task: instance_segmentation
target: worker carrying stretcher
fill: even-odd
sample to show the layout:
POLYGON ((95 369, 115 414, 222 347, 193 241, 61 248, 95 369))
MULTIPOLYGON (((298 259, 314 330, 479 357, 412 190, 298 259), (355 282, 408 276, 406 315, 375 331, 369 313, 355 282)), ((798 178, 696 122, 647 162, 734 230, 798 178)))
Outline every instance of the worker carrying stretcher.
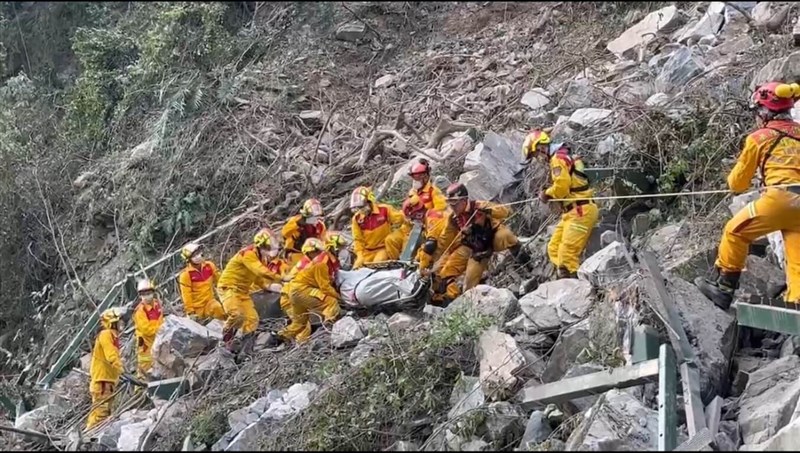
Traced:
POLYGON ((589 179, 583 171, 584 167, 582 160, 573 156, 568 145, 561 143, 552 143, 548 134, 540 130, 534 130, 526 138, 522 149, 523 157, 528 161, 534 158, 550 164, 551 185, 538 195, 541 201, 549 204, 552 209, 561 214, 561 218, 548 244, 548 256, 551 262, 556 268, 557 278, 575 278, 580 264, 580 258, 587 244, 593 229, 598 222, 599 212, 598 208, 592 200, 593 194, 589 179))
POLYGON ((765 187, 759 199, 748 204, 727 223, 723 232, 715 265, 718 276, 714 281, 699 277, 694 282, 702 293, 722 309, 728 309, 739 284, 741 272, 744 267, 750 244, 756 239, 775 231, 781 231, 785 242, 786 270, 788 288, 784 296, 788 308, 796 308, 800 300, 800 124, 792 120, 790 112, 800 95, 800 85, 771 82, 758 86, 752 96, 750 107, 755 114, 758 129, 747 136, 742 150, 733 169, 726 180, 733 193, 741 193, 748 189, 755 172, 759 170, 765 187))
POLYGON ((404 235, 409 229, 403 214, 390 205, 377 203, 373 193, 368 187, 357 187, 352 194, 350 201, 350 208, 353 214, 351 225, 355 255, 354 269, 358 269, 365 264, 393 260, 397 260, 401 253, 404 240, 404 235))

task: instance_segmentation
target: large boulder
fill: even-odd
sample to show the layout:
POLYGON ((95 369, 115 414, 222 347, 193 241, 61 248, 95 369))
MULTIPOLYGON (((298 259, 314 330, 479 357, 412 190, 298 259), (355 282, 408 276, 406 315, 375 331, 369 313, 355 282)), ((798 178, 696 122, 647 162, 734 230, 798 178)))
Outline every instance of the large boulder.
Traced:
POLYGON ((487 407, 483 426, 485 433, 484 437, 492 441, 497 447, 508 445, 513 441, 520 438, 524 431, 525 427, 525 413, 517 406, 505 401, 490 403, 487 407))
POLYGON ((741 429, 742 440, 746 444, 758 444, 768 440, 789 423, 800 396, 800 357, 792 355, 775 361, 751 374, 746 388, 740 399, 739 408, 739 422, 741 429))
POLYGON ((61 406, 57 405, 46 405, 24 413, 14 421, 14 428, 35 431, 44 431, 45 424, 48 419, 59 416, 65 412, 61 406))
POLYGON ((141 410, 130 410, 119 415, 119 419, 106 426, 97 434, 98 443, 104 450, 116 450, 122 427, 128 425, 140 422, 148 418, 147 411, 141 410))
POLYGON ((666 35, 675 31, 686 21, 686 16, 674 6, 669 6, 656 11, 652 12, 617 38, 607 44, 606 48, 611 52, 621 58, 634 59, 637 48, 642 45, 645 45, 657 37, 657 35, 666 35))
POLYGON ((542 381, 546 383, 553 382, 560 380, 585 348, 589 346, 590 331, 591 323, 589 319, 586 319, 568 328, 562 332, 555 344, 542 377, 542 381))
POLYGON ((525 357, 513 337, 503 333, 492 327, 481 335, 476 346, 476 355, 479 361, 479 378, 483 392, 491 400, 503 399, 512 395, 518 383, 517 373, 526 365, 525 357))
POLYGON ((796 51, 785 57, 774 59, 769 62, 763 67, 759 71, 753 78, 750 85, 750 89, 754 90, 757 86, 770 81, 781 81, 792 82, 800 79, 800 51, 796 51))
POLYGON ((693 54, 693 50, 688 47, 681 47, 673 53, 667 61, 656 79, 656 90, 663 92, 668 93, 682 89, 692 78, 701 73, 704 69, 703 63, 693 54))
POLYGON ((532 333, 556 330, 563 326, 575 323, 586 316, 593 303, 592 288, 591 284, 585 281, 576 279, 561 279, 542 284, 534 291, 522 297, 519 302, 522 313, 522 324, 527 332, 532 333))
POLYGON ((648 236, 642 239, 644 248, 649 249, 655 254, 662 272, 675 274, 688 281, 693 281, 699 275, 705 275, 714 265, 718 244, 716 240, 694 241, 685 240, 692 233, 692 227, 690 223, 667 224, 655 230, 648 236))
POLYGON ((544 109, 550 105, 552 101, 552 95, 542 88, 534 88, 524 94, 520 101, 523 104, 532 110, 537 111, 544 109))
POLYGON ((331 335, 331 343, 336 348, 342 348, 352 346, 358 343, 358 341, 365 337, 366 335, 363 331, 360 324, 353 318, 348 316, 339 320, 333 325, 331 335))
POLYGON ((500 289, 487 285, 479 285, 469 289, 447 306, 445 310, 447 312, 459 311, 463 309, 469 310, 473 310, 481 314, 494 318, 500 322, 504 322, 508 321, 515 311, 518 303, 517 299, 511 291, 505 288, 500 289))
POLYGON ((682 279, 668 276, 667 281, 667 288, 674 301, 684 329, 695 353, 700 376, 701 392, 705 399, 704 403, 708 404, 715 394, 723 394, 728 368, 735 343, 736 322, 734 316, 718 308, 703 295, 696 286, 682 279))
POLYGON ((648 408, 630 394, 616 388, 605 393, 590 410, 585 413, 580 426, 574 430, 567 442, 567 450, 594 451, 656 451, 658 446, 658 412, 648 408))
POLYGON ((472 198, 484 200, 493 200, 500 196, 507 189, 519 181, 517 176, 523 168, 520 155, 522 140, 513 140, 489 131, 484 137, 483 142, 479 144, 470 152, 466 156, 464 164, 464 172, 458 180, 466 186, 472 198))
POLYGON ((625 253, 625 248, 623 244, 615 241, 590 257, 582 263, 578 271, 578 277, 590 283, 596 287, 601 287, 621 278, 628 276, 633 271, 628 262, 625 253))
MULTIPOLYGON (((800 442, 800 418, 795 418, 788 424, 779 430, 776 434, 766 441, 759 444, 743 445, 738 451, 796 451, 800 442)), ((731 450, 724 450, 720 449, 720 451, 733 451, 731 450)))
POLYGON ((121 426, 117 446, 117 451, 140 451, 140 446, 151 427, 154 422, 148 418, 139 422, 128 424, 121 426))
POLYGON ((580 108, 572 113, 567 121, 567 125, 571 128, 578 131, 595 127, 605 124, 613 118, 613 110, 594 108, 580 108))
POLYGON ((452 392, 450 400, 451 408, 448 414, 448 420, 455 421, 463 415, 484 405, 485 396, 481 388, 479 377, 466 376, 462 373, 452 392))
POLYGON ((684 43, 690 39, 697 40, 710 35, 715 35, 720 29, 725 19, 725 11, 726 7, 724 2, 710 2, 707 9, 703 14, 699 20, 694 26, 687 30, 678 38, 678 42, 684 43))
POLYGON ((167 315, 154 340, 152 353, 154 366, 152 373, 156 378, 165 379, 180 376, 184 373, 186 359, 197 357, 210 350, 221 340, 221 335, 188 318, 171 315, 167 315))
POLYGON ((552 429, 545 415, 542 411, 534 411, 531 414, 526 425, 522 438, 520 442, 519 449, 528 450, 533 446, 547 440, 552 432, 552 429))

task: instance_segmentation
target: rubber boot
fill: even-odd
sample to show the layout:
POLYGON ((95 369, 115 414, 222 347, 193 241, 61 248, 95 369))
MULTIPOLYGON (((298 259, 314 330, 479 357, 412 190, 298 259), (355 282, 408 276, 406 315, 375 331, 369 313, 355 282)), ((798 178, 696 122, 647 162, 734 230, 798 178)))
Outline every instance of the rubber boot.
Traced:
POLYGON ((573 272, 571 272, 565 267, 561 266, 557 268, 556 275, 556 279, 573 279, 577 278, 577 274, 573 272))
POLYGON ((270 348, 274 348, 279 346, 287 342, 287 340, 276 332, 270 332, 270 336, 266 343, 266 347, 270 348))
POLYGON ((527 251, 523 248, 521 243, 518 243, 509 249, 512 255, 515 259, 517 263, 522 266, 526 265, 530 260, 530 256, 527 251))
POLYGON ((234 341, 237 329, 234 328, 230 329, 223 329, 223 336, 222 340, 226 350, 231 353, 235 353, 235 346, 234 341))
POLYGON ((716 281, 711 280, 701 277, 695 278, 695 284, 702 293, 716 305, 723 310, 728 310, 733 300, 734 294, 739 285, 740 272, 732 273, 718 271, 719 275, 716 281))

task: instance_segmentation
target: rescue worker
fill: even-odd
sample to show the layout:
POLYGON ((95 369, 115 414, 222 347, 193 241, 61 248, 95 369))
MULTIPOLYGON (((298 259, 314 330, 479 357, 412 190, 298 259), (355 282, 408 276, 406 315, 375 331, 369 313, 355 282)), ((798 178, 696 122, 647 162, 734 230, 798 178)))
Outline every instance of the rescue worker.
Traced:
POLYGON ((96 338, 92 353, 90 368, 90 385, 89 389, 92 400, 92 409, 89 414, 86 428, 90 429, 110 416, 113 397, 124 369, 120 355, 119 326, 120 317, 115 309, 107 309, 100 315, 100 322, 101 330, 96 338))
POLYGON ((242 351, 248 354, 252 351, 255 341, 255 332, 259 322, 259 317, 250 294, 254 285, 260 284, 262 289, 268 289, 269 285, 280 281, 281 276, 267 265, 277 257, 280 251, 278 240, 270 229, 264 228, 256 233, 252 244, 241 249, 229 260, 223 271, 218 283, 218 289, 227 318, 223 330, 223 341, 229 351, 233 352, 234 346, 234 339, 238 330, 242 331, 242 351))
POLYGON ((185 314, 191 318, 197 318, 201 321, 208 319, 225 320, 225 313, 222 305, 215 295, 214 290, 219 279, 219 273, 217 267, 212 261, 204 260, 200 245, 195 243, 191 243, 184 246, 181 251, 181 256, 187 264, 184 270, 180 273, 178 281, 185 314))
POLYGON ((299 271, 292 281, 289 290, 293 313, 290 325, 280 332, 278 341, 294 340, 298 343, 302 343, 308 340, 312 331, 310 316, 313 313, 320 315, 325 326, 333 323, 340 313, 339 294, 335 286, 335 279, 336 273, 339 269, 338 252, 346 244, 343 238, 339 233, 328 235, 325 243, 315 239, 308 239, 304 245, 304 251, 311 259, 311 263, 305 268, 299 271))
POLYGON ((155 291, 155 286, 148 278, 138 281, 137 290, 140 299, 133 314, 133 320, 137 345, 137 376, 141 379, 147 379, 147 372, 152 368, 152 347, 157 333, 163 322, 163 312, 161 303, 156 296, 155 291))
POLYGON ((424 230, 424 240, 417 253, 416 257, 420 270, 427 274, 432 266, 441 256, 443 252, 455 237, 455 233, 454 229, 450 229, 450 233, 447 237, 442 237, 448 222, 447 215, 450 213, 432 208, 428 208, 416 194, 411 194, 403 204, 403 212, 408 221, 413 222, 422 222, 424 230))
MULTIPOLYGON (((302 258, 290 269, 286 272, 282 278, 282 285, 280 291, 281 296, 280 301, 280 306, 285 315, 290 319, 292 318, 292 307, 289 296, 289 292, 290 284, 299 271, 307 267, 311 263, 311 259, 304 251, 302 258)), ((309 249, 304 247, 302 250, 309 251, 309 249)), ((318 239, 316 238, 308 238, 311 239, 318 239)))
POLYGON ((324 236, 326 229, 323 218, 323 210, 319 201, 315 199, 310 199, 305 201, 298 215, 289 218, 281 231, 284 241, 284 246, 289 266, 292 266, 303 257, 301 248, 307 238, 313 237, 321 240, 324 236))
POLYGON ((738 288, 741 272, 744 267, 750 244, 756 239, 775 231, 781 231, 785 243, 787 288, 784 299, 788 308, 796 308, 800 300, 800 125, 792 119, 790 111, 800 96, 800 85, 771 82, 759 86, 753 94, 750 107, 754 112, 758 129, 747 136, 737 162, 727 178, 728 187, 735 193, 741 193, 747 190, 755 173, 758 168, 765 187, 759 199, 748 204, 726 224, 720 243, 715 266, 718 276, 714 281, 699 277, 694 281, 700 291, 722 309, 728 309, 738 288))
POLYGON ((444 195, 439 188, 432 184, 430 176, 430 164, 426 159, 420 158, 417 163, 412 163, 409 170, 409 175, 412 180, 412 187, 409 192, 408 198, 417 195, 427 210, 434 209, 438 211, 443 211, 448 207, 444 195))
POLYGON ((510 208, 485 201, 470 200, 467 189, 462 183, 453 183, 445 191, 450 210, 447 225, 440 237, 439 244, 448 244, 444 263, 437 275, 441 283, 435 291, 434 301, 447 304, 462 293, 455 280, 461 275, 465 273, 464 292, 478 285, 483 273, 487 268, 492 253, 509 250, 518 263, 524 264, 529 261, 529 256, 522 248, 516 236, 503 222, 511 213, 510 208), (456 242, 448 243, 447 237, 456 237, 456 242))
POLYGON ((410 229, 402 213, 389 205, 377 203, 373 193, 369 188, 361 186, 355 189, 351 196, 350 203, 350 208, 353 214, 351 224, 356 258, 352 269, 358 269, 365 264, 398 259, 402 251, 404 239, 404 231, 409 231, 410 229))
POLYGON ((557 278, 576 278, 581 256, 598 221, 599 213, 597 205, 591 200, 593 194, 588 177, 584 172, 584 164, 580 158, 574 158, 569 147, 562 143, 554 144, 546 132, 539 130, 534 130, 527 136, 522 148, 523 156, 528 161, 535 157, 543 162, 549 162, 551 181, 550 186, 542 191, 539 196, 541 201, 549 204, 551 210, 561 214, 561 218, 548 244, 547 250, 549 259, 556 269, 557 278), (550 201, 555 199, 568 199, 560 202, 550 201))

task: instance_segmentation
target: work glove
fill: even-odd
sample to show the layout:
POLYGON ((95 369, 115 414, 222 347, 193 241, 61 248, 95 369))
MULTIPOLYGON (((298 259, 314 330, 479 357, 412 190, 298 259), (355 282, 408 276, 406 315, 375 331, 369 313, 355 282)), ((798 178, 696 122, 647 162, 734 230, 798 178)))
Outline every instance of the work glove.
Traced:
POLYGON ((280 293, 282 288, 282 285, 277 283, 271 283, 267 288, 268 291, 276 293, 280 293))
POLYGON ((545 203, 546 203, 552 198, 548 195, 547 195, 545 190, 541 190, 539 194, 539 200, 545 203))

